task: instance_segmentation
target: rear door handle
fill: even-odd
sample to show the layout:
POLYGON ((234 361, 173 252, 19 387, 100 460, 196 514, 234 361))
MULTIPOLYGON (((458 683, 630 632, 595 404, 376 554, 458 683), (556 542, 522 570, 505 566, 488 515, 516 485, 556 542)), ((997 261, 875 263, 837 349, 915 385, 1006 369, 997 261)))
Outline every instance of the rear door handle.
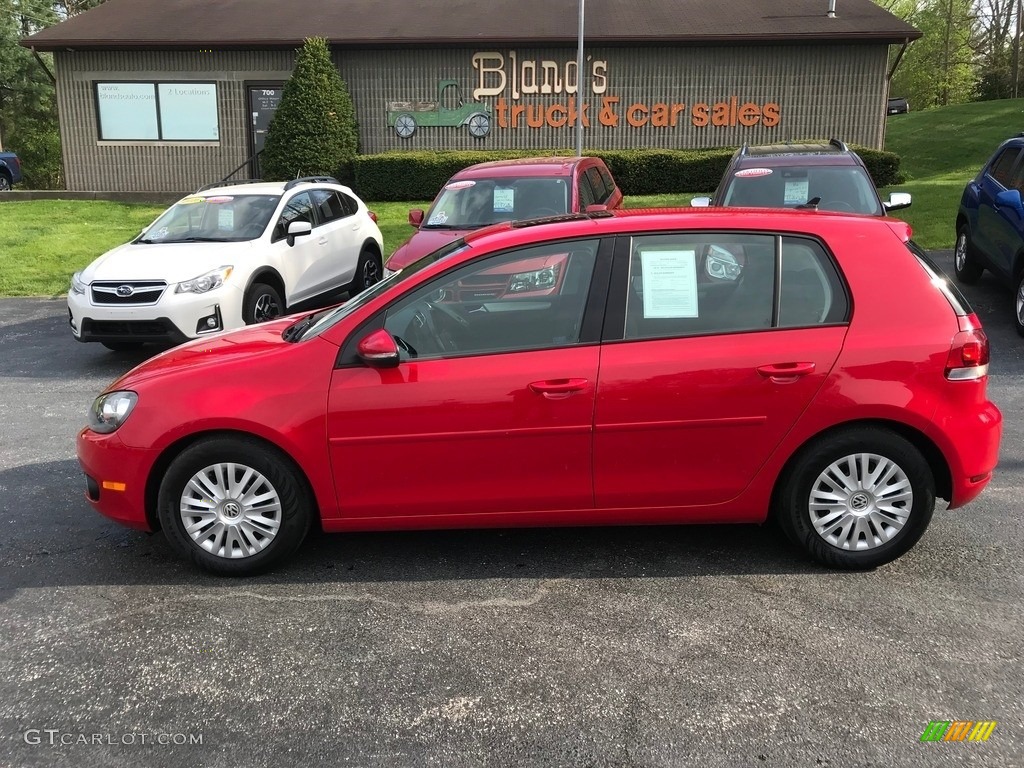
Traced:
POLYGON ((576 392, 584 390, 588 384, 588 380, 584 378, 566 378, 564 379, 556 379, 533 382, 528 385, 529 389, 538 394, 549 396, 568 396, 576 392))
POLYGON ((777 383, 787 383, 796 381, 800 377, 808 375, 814 372, 816 365, 814 362, 789 362, 785 363, 778 363, 759 366, 756 370, 762 376, 768 378, 777 383))

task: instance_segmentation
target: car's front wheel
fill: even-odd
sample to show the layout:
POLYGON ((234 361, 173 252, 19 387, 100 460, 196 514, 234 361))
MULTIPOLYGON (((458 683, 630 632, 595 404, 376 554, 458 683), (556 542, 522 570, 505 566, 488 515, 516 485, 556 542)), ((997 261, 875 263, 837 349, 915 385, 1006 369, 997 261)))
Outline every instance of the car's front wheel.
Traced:
POLYGON ((978 262, 970 237, 969 228, 965 225, 958 230, 954 253, 954 270, 957 280, 968 285, 976 283, 980 278, 984 269, 978 262))
POLYGON ((248 325, 269 321, 284 314, 284 303, 277 289, 269 285, 261 283, 255 283, 247 290, 243 303, 243 321, 248 325))
POLYGON ((797 456, 781 482, 775 501, 774 515, 789 538, 819 562, 834 567, 849 569, 868 569, 890 562, 906 552, 921 538, 931 519, 935 504, 935 482, 929 465, 919 450, 902 436, 878 427, 857 427, 838 432, 808 447, 797 456))
POLYGON ((173 460, 160 484, 158 502, 158 514, 167 539, 175 549, 209 571, 229 575, 247 575, 265 570, 294 552, 306 536, 312 519, 312 504, 307 490, 290 461, 271 447, 242 438, 210 438, 192 445, 173 460))

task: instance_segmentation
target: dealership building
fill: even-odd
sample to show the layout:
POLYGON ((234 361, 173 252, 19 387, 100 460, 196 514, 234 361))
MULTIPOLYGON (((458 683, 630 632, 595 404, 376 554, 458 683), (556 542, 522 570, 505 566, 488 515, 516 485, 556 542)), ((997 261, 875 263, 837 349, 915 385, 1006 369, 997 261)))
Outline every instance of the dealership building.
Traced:
POLYGON ((67 189, 184 192, 232 173, 245 178, 258 173, 252 157, 260 148, 303 39, 324 36, 354 102, 364 153, 416 150, 525 149, 538 151, 574 148, 576 120, 583 120, 585 149, 705 148, 833 136, 879 149, 884 138, 889 77, 901 51, 921 33, 869 0, 710 0, 588 0, 585 5, 585 52, 582 70, 577 72, 578 0, 520 0, 514 4, 443 0, 414 5, 404 0, 107 0, 103 5, 23 40, 23 45, 53 53, 67 189))

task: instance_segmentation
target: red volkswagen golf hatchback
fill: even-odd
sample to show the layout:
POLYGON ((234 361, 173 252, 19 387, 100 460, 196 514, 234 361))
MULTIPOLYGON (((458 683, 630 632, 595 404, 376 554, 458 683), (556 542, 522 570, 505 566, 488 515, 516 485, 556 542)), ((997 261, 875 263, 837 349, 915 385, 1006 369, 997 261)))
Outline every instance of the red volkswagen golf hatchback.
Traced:
POLYGON ((305 317, 295 316, 185 344, 144 363, 111 385, 95 402, 77 444, 90 502, 111 519, 144 530, 163 529, 172 546, 210 571, 250 574, 293 554, 312 525, 331 531, 464 527, 777 522, 813 559, 838 568, 869 568, 893 560, 915 544, 929 523, 938 496, 959 508, 980 494, 996 465, 1002 415, 986 396, 989 342, 967 303, 913 244, 903 222, 814 211, 691 210, 568 215, 559 221, 508 223, 477 231, 424 257, 341 306, 305 317))

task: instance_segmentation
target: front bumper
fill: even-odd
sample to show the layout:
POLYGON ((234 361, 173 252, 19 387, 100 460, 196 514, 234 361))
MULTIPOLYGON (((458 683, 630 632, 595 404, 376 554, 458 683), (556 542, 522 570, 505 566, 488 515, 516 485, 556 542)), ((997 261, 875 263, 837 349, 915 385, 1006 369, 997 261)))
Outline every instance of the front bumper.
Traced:
POLYGON ((77 440, 77 455, 86 477, 86 497, 92 507, 105 516, 125 526, 150 532, 158 526, 154 509, 148 516, 146 506, 146 481, 156 457, 155 451, 133 448, 125 445, 116 432, 101 435, 85 427, 79 434, 77 440))
POLYGON ((242 292, 237 288, 230 285, 205 294, 175 294, 168 288, 156 304, 111 306, 91 303, 88 290, 85 294, 68 293, 69 324, 76 340, 84 342, 149 342, 178 344, 188 340, 244 325, 241 312, 242 292))

